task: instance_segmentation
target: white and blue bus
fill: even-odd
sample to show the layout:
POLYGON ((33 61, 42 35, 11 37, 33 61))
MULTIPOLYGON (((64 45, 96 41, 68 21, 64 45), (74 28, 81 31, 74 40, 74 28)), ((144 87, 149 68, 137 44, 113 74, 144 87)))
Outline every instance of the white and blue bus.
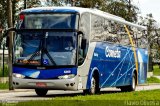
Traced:
POLYGON ((82 90, 86 93, 94 94, 99 92, 101 88, 110 87, 115 87, 119 88, 123 91, 134 91, 137 84, 145 83, 146 80, 148 59, 147 42, 145 38, 146 36, 146 27, 131 23, 121 18, 99 10, 90 9, 74 7, 42 7, 38 8, 25 9, 21 12, 19 16, 19 20, 16 27, 15 31, 13 49, 13 84, 14 88, 25 89, 34 89, 38 96, 45 96, 48 90, 82 90))

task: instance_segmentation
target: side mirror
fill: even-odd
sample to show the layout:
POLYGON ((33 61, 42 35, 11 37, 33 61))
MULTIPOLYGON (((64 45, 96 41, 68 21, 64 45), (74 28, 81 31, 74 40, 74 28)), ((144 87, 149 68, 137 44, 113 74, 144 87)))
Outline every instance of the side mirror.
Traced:
POLYGON ((86 49, 87 40, 86 39, 82 39, 81 45, 81 49, 84 49, 82 50, 86 49))
POLYGON ((86 49, 87 40, 85 39, 84 38, 84 33, 82 31, 78 31, 77 35, 78 34, 79 35, 83 35, 81 36, 82 38, 81 45, 81 49, 84 49, 82 50, 86 49))

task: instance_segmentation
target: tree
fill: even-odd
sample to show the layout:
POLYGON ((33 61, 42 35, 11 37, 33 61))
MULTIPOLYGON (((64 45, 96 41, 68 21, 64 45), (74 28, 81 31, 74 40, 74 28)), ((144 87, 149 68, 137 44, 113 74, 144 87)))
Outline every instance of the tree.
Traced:
POLYGON ((146 17, 140 17, 140 22, 138 23, 144 26, 147 26, 147 36, 148 44, 149 60, 149 71, 152 71, 153 69, 153 62, 155 59, 158 59, 159 55, 158 53, 160 52, 159 50, 160 46, 158 42, 158 39, 160 35, 157 33, 157 30, 158 28, 156 24, 157 23, 154 19, 152 14, 150 13, 151 14, 147 14, 146 17), (156 55, 156 58, 155 57, 156 55))
POLYGON ((139 10, 138 7, 137 7, 133 5, 132 5, 130 0, 129 1, 123 0, 119 0, 121 1, 112 1, 108 2, 106 9, 106 11, 110 13, 121 17, 127 20, 128 21, 132 22, 136 22, 137 20, 137 15, 139 10))
POLYGON ((106 1, 104 0, 87 0, 89 1, 85 0, 81 0, 76 2, 80 2, 75 4, 77 4, 77 6, 78 6, 86 8, 98 8, 102 10, 106 5, 106 1))
POLYGON ((96 8, 94 7, 98 8, 96 7, 100 8, 104 6, 104 4, 106 4, 104 0, 88 0, 90 1, 82 0, 48 0, 44 1, 45 5, 50 6, 66 6, 67 5, 80 7, 89 8, 96 8))
MULTIPOLYGON (((0 0, 0 38, 2 40, 2 33, 3 33, 3 29, 5 29, 7 27, 7 0, 0 0)), ((1 40, 0 42, 2 42, 1 40)), ((1 43, 0 43, 1 44, 1 43)))
POLYGON ((7 19, 6 21, 7 12, 6 9, 7 11, 7 1, 5 0, 1 0, 0 3, 0 27, 3 28, 5 27, 3 26, 6 26, 7 19))
POLYGON ((41 5, 41 1, 39 0, 27 0, 26 4, 27 2, 26 6, 27 5, 26 9, 27 8, 37 7, 41 5))
POLYGON ((147 26, 147 34, 148 42, 151 43, 152 43, 153 39, 155 39, 156 35, 158 37, 159 36, 156 32, 156 31, 158 28, 157 23, 154 18, 152 14, 150 13, 151 14, 147 14, 146 17, 140 17, 140 20, 139 24, 145 26, 147 26))
POLYGON ((66 4, 68 3, 63 0, 47 0, 44 2, 46 6, 64 6, 62 5, 66 4))
MULTIPOLYGON (((9 51, 8 55, 8 59, 9 63, 8 62, 9 72, 9 90, 13 90, 12 79, 12 55, 13 51, 12 53, 13 47, 12 49, 13 39, 13 33, 10 32, 9 35, 10 35, 9 38, 9 45, 8 50, 9 48, 8 52, 9 51)), ((11 0, 7 0, 7 12, 8 16, 7 19, 8 23, 8 27, 13 27, 13 23, 12 12, 12 1, 11 0)))

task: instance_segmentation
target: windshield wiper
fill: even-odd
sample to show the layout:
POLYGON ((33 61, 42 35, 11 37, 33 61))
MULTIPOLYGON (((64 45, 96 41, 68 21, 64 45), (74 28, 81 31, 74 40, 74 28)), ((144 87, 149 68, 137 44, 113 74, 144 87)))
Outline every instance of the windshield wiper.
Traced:
POLYGON ((44 48, 44 46, 46 42, 46 35, 48 36, 47 33, 48 35, 47 31, 45 36, 45 37, 40 40, 39 46, 35 52, 34 52, 32 56, 31 54, 31 57, 27 60, 29 61, 33 60, 38 54, 39 56, 41 51, 41 65, 43 65, 43 55, 46 54, 48 58, 49 58, 53 65, 56 65, 55 61, 53 59, 46 48, 45 46, 44 48))
POLYGON ((42 42, 42 51, 41 60, 41 64, 43 64, 43 55, 46 54, 48 58, 49 58, 53 65, 56 65, 55 61, 53 59, 49 53, 46 46, 46 40, 48 36, 48 32, 47 31, 42 42))

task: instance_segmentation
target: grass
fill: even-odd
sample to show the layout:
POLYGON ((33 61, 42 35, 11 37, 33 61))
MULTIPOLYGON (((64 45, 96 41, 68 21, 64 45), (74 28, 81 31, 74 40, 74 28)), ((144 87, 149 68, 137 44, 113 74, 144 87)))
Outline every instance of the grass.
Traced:
POLYGON ((160 76, 160 69, 158 65, 154 65, 153 68, 153 73, 154 76, 150 77, 151 78, 147 78, 147 83, 160 83, 160 79, 159 79, 155 77, 153 77, 156 76, 160 76))
POLYGON ((152 76, 153 77, 147 78, 147 83, 160 83, 160 79, 157 78, 152 76))
POLYGON ((9 84, 7 83, 0 83, 0 89, 9 89, 9 84))
POLYGON ((8 69, 8 65, 5 65, 4 68, 4 76, 3 74, 3 70, 1 66, 0 70, 0 77, 7 77, 9 73, 8 69))
POLYGON ((104 93, 97 95, 79 95, 64 97, 57 97, 53 99, 44 101, 45 100, 37 101, 21 102, 15 105, 20 106, 29 106, 33 105, 48 106, 52 106, 54 103, 54 106, 91 106, 89 105, 96 106, 104 106, 111 105, 109 106, 115 105, 119 106, 123 105, 127 105, 127 103, 134 103, 134 102, 138 103, 142 103, 142 101, 149 102, 150 105, 150 101, 153 101, 155 103, 160 104, 160 94, 160 90, 154 90, 150 91, 145 91, 127 92, 109 93, 104 93))
POLYGON ((154 65, 153 68, 153 75, 158 76, 160 76, 160 69, 158 65, 154 65))

